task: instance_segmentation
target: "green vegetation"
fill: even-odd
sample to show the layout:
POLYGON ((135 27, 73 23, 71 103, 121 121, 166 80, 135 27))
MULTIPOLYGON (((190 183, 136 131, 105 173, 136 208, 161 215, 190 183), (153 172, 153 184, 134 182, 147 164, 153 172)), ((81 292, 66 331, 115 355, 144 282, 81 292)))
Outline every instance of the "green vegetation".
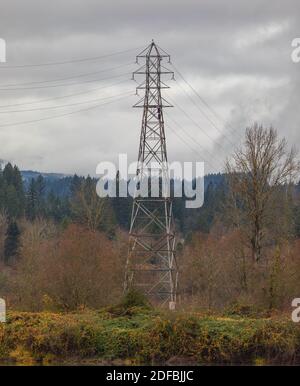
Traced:
POLYGON ((169 314, 136 307, 127 310, 126 316, 117 316, 107 310, 97 311, 85 311, 65 314, 47 313, 24 313, 14 312, 9 314, 7 323, 0 326, 0 353, 1 361, 13 361, 30 364, 37 363, 79 362, 86 361, 90 363, 121 361, 126 364, 137 364, 162 363, 174 360, 201 364, 212 363, 238 363, 255 364, 276 363, 287 364, 298 363, 300 356, 300 330, 295 324, 284 318, 257 319, 236 317, 215 317, 195 313, 186 315, 179 313, 169 314))
POLYGON ((145 295, 138 291, 134 289, 130 289, 117 305, 112 306, 107 308, 108 312, 117 316, 130 315, 131 315, 132 311, 136 311, 136 309, 141 309, 145 311, 151 309, 152 307, 145 295))

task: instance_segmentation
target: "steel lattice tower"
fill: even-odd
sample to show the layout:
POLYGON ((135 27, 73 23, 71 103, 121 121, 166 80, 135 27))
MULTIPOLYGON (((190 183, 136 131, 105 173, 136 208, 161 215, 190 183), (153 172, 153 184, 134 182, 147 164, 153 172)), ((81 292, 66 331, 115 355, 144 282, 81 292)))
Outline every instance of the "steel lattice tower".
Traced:
POLYGON ((173 72, 164 67, 162 63, 165 59, 170 63, 170 56, 153 42, 137 56, 137 63, 142 60, 144 64, 138 70, 133 73, 133 79, 138 75, 145 75, 145 81, 137 87, 137 92, 145 89, 143 98, 132 107, 143 108, 143 114, 136 177, 137 187, 145 179, 153 175, 158 176, 159 184, 159 195, 153 198, 152 189, 148 197, 135 194, 133 203, 129 239, 129 250, 126 269, 125 289, 136 288, 145 294, 156 304, 169 304, 169 308, 174 309, 176 302, 177 280, 178 274, 175 253, 175 235, 169 184, 169 171, 167 161, 166 139, 165 135, 163 109, 167 107, 173 107, 161 96, 161 90, 169 88, 162 80, 162 76, 170 74, 174 76, 173 72))

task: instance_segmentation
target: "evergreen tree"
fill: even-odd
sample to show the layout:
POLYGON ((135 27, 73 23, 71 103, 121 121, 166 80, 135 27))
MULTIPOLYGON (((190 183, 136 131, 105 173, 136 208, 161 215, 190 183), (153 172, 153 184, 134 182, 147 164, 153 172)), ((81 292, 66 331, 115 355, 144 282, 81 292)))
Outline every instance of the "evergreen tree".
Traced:
POLYGON ((60 222, 64 221, 70 217, 70 203, 68 197, 60 197, 56 195, 51 190, 47 197, 45 205, 45 209, 46 217, 51 218, 56 222, 60 222))
POLYGON ((20 217, 24 214, 25 202, 25 198, 22 178, 21 174, 19 170, 16 166, 14 168, 9 162, 0 174, 0 196, 1 200, 0 204, 0 208, 6 212, 9 218, 16 218, 20 217))
POLYGON ((37 212, 37 196, 36 183, 34 179, 32 178, 29 185, 27 193, 26 212, 26 217, 31 221, 32 221, 36 218, 37 212))
POLYGON ((26 203, 26 217, 31 221, 38 217, 44 217, 46 212, 45 193, 45 182, 43 177, 40 174, 37 179, 32 178, 29 185, 27 192, 26 203))
POLYGON ((37 179, 36 180, 36 187, 37 205, 37 212, 38 216, 43 216, 45 211, 45 182, 43 176, 39 175, 37 179))
POLYGON ((77 193, 80 190, 83 179, 75 174, 72 179, 70 185, 70 192, 72 197, 74 197, 77 193))
POLYGON ((11 262, 18 254, 19 245, 20 231, 16 222, 15 221, 11 221, 8 226, 6 233, 6 237, 4 245, 4 262, 7 263, 11 262))
POLYGON ((130 223, 131 214, 132 202, 132 198, 130 197, 119 197, 119 187, 120 179, 119 170, 116 175, 116 197, 115 197, 110 200, 111 202, 112 208, 114 212, 114 216, 119 226, 123 227, 121 228, 129 229, 130 223))

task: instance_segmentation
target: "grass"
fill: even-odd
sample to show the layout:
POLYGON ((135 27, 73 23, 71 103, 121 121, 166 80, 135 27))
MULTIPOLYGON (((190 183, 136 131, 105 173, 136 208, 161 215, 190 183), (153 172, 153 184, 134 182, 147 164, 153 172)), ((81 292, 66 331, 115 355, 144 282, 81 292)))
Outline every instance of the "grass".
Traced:
POLYGON ((99 311, 84 311, 66 314, 10 312, 6 324, 0 324, 0 363, 10 361, 26 364, 68 362, 102 362, 109 363, 118 361, 127 364, 139 364, 162 363, 173 360, 203 364, 221 363, 262 364, 272 363, 289 364, 300 363, 300 333, 299 326, 284 318, 257 319, 237 317, 220 317, 198 314, 164 313, 141 307, 127 308, 126 313, 113 309, 107 309, 99 311))

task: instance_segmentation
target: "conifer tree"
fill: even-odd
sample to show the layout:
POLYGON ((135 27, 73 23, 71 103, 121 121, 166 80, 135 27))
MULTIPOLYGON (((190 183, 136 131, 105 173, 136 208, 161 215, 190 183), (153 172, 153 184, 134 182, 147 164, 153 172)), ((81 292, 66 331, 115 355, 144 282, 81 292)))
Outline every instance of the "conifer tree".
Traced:
POLYGON ((18 226, 16 222, 14 221, 10 221, 6 233, 6 237, 4 245, 4 261, 6 264, 11 262, 13 259, 17 257, 18 253, 19 245, 20 231, 18 226))

